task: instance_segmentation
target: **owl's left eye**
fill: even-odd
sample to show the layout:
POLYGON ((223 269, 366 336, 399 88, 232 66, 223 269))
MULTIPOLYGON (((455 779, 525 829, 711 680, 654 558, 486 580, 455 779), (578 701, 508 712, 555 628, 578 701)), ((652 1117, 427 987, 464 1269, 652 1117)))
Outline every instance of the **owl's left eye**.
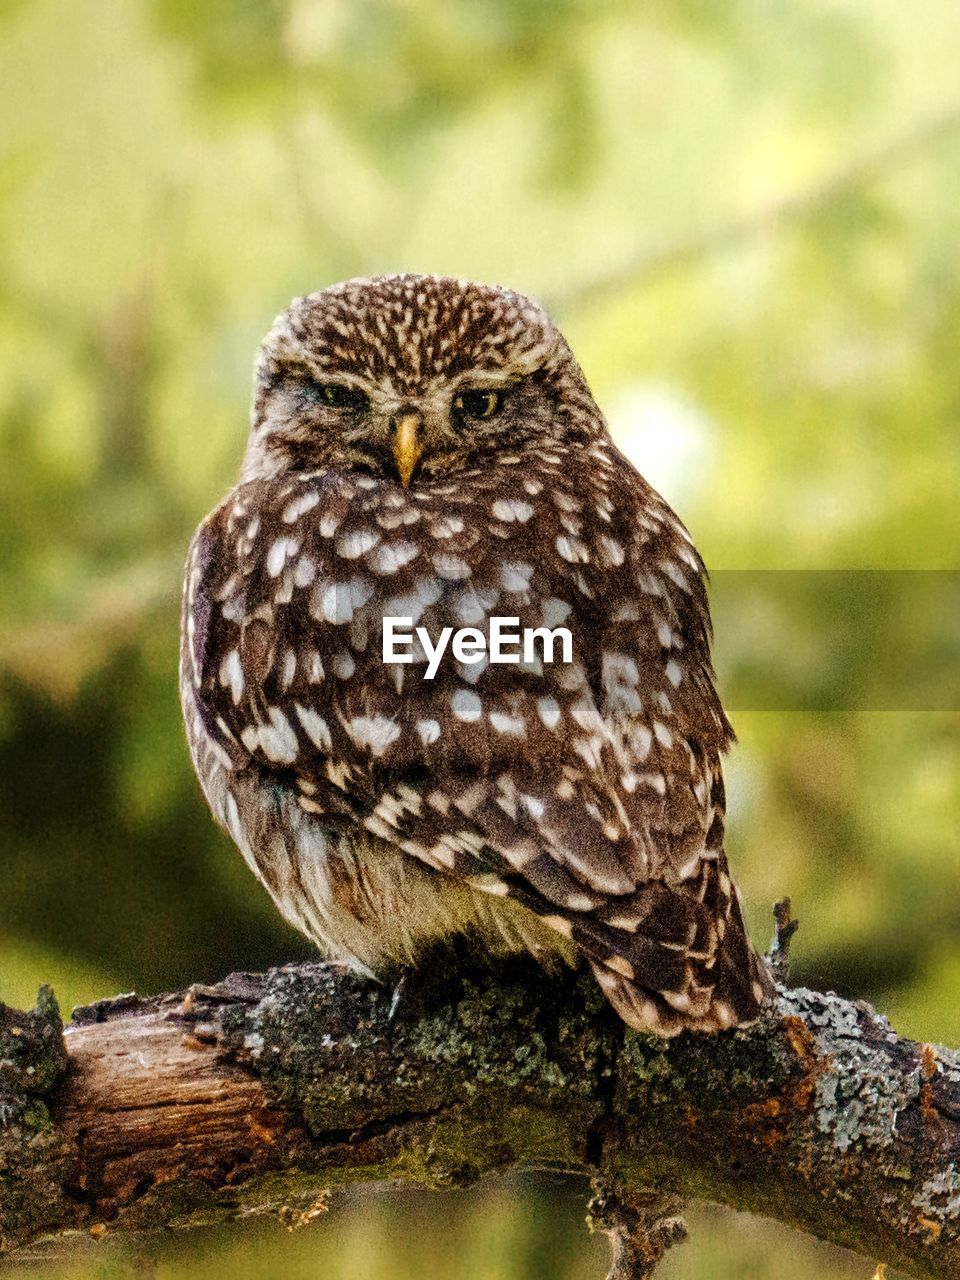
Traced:
POLYGON ((499 411, 502 405, 502 396, 498 391, 476 389, 465 391, 456 396, 453 407, 463 416, 482 420, 491 418, 499 411))
POLYGON ((361 413, 369 407, 369 400, 364 392, 355 387, 340 383, 323 383, 311 381, 304 384, 305 394, 309 400, 338 409, 346 409, 361 413))

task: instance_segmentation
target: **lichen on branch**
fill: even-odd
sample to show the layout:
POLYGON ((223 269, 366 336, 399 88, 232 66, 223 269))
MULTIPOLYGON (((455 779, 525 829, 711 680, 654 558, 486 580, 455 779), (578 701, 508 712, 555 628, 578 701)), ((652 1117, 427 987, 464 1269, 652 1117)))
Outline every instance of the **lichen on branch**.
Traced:
MULTIPOLYGON (((101 1233, 219 1221, 254 1212, 278 1212, 286 1222, 315 1215, 325 1189, 360 1180, 405 1179, 433 1187, 464 1186, 492 1172, 529 1164, 577 1171, 622 1191, 627 1207, 699 1197, 774 1217, 921 1277, 960 1276, 960 1057, 951 1051, 899 1038, 870 1007, 811 991, 780 988, 778 1002, 755 1027, 715 1036, 684 1034, 668 1042, 624 1029, 586 977, 554 979, 534 968, 458 978, 431 1008, 392 1011, 389 991, 332 966, 301 966, 227 978, 223 983, 144 1001, 130 996, 79 1009, 62 1039, 56 1005, 47 991, 30 1015, 4 1009, 0 1022, 0 1239, 12 1251, 39 1237, 79 1226, 101 1233)), ((621 1256, 644 1251, 609 1213, 603 1228, 620 1239, 621 1256)), ((650 1249, 670 1243, 651 1219, 650 1249)))

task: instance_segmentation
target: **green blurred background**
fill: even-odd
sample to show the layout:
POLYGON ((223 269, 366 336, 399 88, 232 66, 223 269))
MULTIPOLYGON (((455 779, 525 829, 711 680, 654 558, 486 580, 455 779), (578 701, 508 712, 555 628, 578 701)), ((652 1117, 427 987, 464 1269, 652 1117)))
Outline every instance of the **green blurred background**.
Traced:
MULTIPOLYGON (((960 570, 960 11, 953 0, 779 0, 652 0, 645 4, 567 0, 96 0, 0 0, 0 1000, 29 1005, 40 980, 52 981, 64 1007, 120 990, 155 991, 308 955, 206 815, 182 743, 176 692, 178 577, 190 531, 234 478, 243 444, 251 364, 258 339, 291 296, 351 275, 409 268, 501 281, 544 298, 567 334, 622 446, 683 514, 718 582, 718 664, 741 742, 729 765, 730 851, 757 935, 767 937, 770 902, 788 892, 802 921, 793 977, 876 1001, 905 1033, 960 1042, 960 720, 955 699, 890 698, 880 710, 804 697, 804 687, 855 689, 877 654, 895 691, 917 611, 885 606, 869 650, 831 640, 843 610, 801 595, 791 609, 723 604, 726 570, 960 570), (758 655, 779 659, 790 680, 751 709, 749 670, 758 655)), ((261 1277, 596 1277, 604 1250, 581 1235, 582 1188, 525 1181, 457 1197, 363 1193, 296 1238, 273 1226, 190 1238, 163 1251, 157 1275, 261 1277)), ((693 1212, 694 1238, 663 1267, 665 1280, 868 1276, 870 1268, 765 1224, 706 1209, 693 1212)), ((84 1278, 116 1274, 117 1256, 102 1252, 61 1274, 84 1278)), ((949 688, 956 675, 943 654, 924 687, 949 688)))

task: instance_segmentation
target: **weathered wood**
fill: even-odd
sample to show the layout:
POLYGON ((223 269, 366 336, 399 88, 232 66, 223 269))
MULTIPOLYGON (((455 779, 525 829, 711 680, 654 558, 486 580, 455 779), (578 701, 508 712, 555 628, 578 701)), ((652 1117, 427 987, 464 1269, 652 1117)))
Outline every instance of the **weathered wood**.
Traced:
POLYGON ((79 1010, 61 1042, 55 1005, 48 993, 30 1015, 0 1008, 0 1238, 6 1251, 72 1228, 100 1233, 223 1220, 258 1211, 309 1216, 324 1188, 353 1181, 402 1178, 436 1187, 468 1184, 492 1171, 531 1163, 601 1175, 605 1185, 671 1197, 695 1196, 774 1217, 921 1277, 960 1277, 960 1054, 898 1038, 871 1008, 810 991, 781 989, 777 1007, 754 1029, 713 1037, 686 1035, 668 1043, 624 1030, 586 979, 553 980, 535 971, 458 980, 430 1012, 390 1014, 390 992, 330 967, 308 966, 231 977, 217 986, 145 1001, 128 996, 79 1010))

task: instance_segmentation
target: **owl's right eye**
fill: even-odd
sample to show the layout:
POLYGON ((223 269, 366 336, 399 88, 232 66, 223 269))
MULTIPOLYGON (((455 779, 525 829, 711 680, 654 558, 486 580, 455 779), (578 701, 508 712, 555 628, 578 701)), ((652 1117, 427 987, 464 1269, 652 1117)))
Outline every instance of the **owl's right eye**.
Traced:
POLYGON ((365 393, 356 387, 340 383, 324 383, 313 381, 303 383, 304 394, 308 400, 337 409, 344 409, 363 413, 369 406, 369 400, 365 393))
POLYGON ((456 396, 454 403, 455 410, 463 416, 483 420, 489 419, 498 413, 502 405, 502 396, 498 391, 481 389, 469 389, 456 396))

